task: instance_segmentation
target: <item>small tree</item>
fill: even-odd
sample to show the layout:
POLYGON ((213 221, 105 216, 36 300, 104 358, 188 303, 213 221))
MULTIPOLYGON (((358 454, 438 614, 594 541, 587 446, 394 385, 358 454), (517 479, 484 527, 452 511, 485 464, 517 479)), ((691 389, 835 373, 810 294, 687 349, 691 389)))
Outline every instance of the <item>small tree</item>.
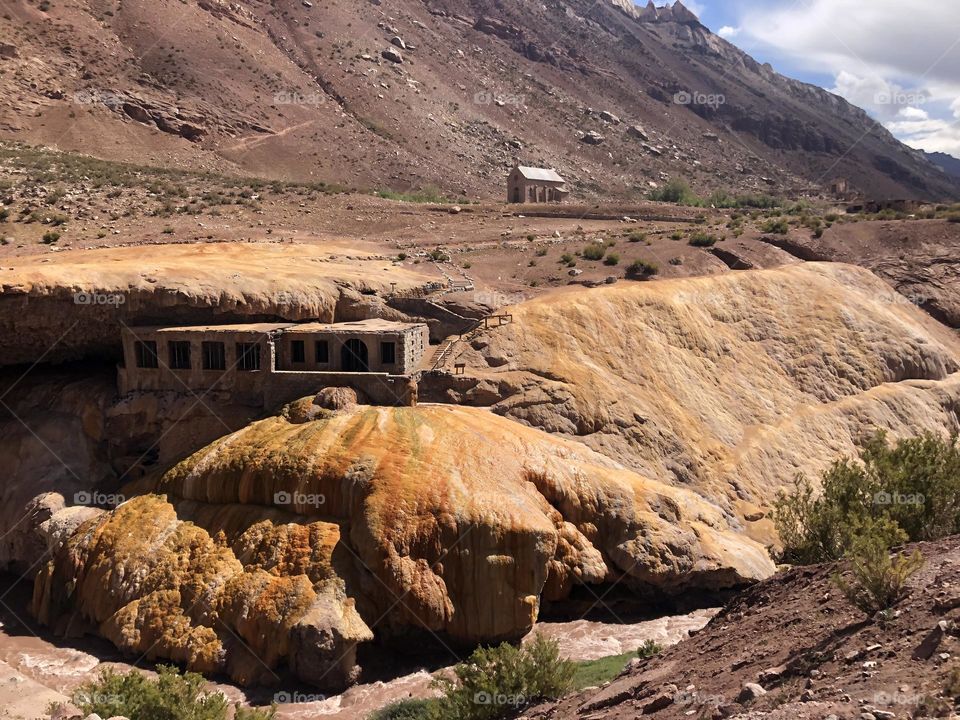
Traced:
POLYGON ((521 648, 506 643, 494 648, 480 648, 473 652, 467 662, 458 664, 453 670, 455 679, 441 677, 434 684, 445 693, 440 702, 440 716, 446 720, 492 720, 506 716, 535 700, 558 698, 570 689, 575 667, 574 663, 560 658, 558 641, 549 640, 538 634, 532 642, 521 648))
POLYGON ((848 582, 838 573, 832 578, 849 601, 868 615, 872 616, 877 612, 889 609, 905 596, 907 580, 922 568, 924 561, 920 551, 915 551, 910 557, 898 552, 891 557, 889 549, 890 538, 898 532, 903 535, 889 519, 868 520, 856 529, 850 552, 848 554, 853 581, 848 582))

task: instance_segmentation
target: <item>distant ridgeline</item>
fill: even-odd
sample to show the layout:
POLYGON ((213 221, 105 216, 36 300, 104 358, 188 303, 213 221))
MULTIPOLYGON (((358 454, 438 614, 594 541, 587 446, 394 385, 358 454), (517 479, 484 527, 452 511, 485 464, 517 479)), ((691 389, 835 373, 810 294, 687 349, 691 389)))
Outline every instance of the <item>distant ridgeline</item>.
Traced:
POLYGON ((632 0, 609 0, 612 4, 620 8, 628 14, 642 22, 658 22, 699 23, 699 18, 690 10, 683 5, 679 0, 672 6, 657 7, 652 0, 643 8, 638 7, 632 0))

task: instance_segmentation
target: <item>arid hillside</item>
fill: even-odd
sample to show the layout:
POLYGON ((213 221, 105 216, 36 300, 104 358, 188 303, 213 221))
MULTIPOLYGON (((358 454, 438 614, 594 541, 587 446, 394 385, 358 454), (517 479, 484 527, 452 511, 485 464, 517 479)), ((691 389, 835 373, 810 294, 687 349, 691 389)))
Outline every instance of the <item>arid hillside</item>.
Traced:
POLYGON ((507 169, 515 161, 557 168, 580 196, 611 194, 637 197, 673 176, 688 176, 698 190, 824 193, 835 176, 848 177, 854 189, 873 197, 956 197, 956 182, 922 155, 901 144, 862 111, 823 90, 785 78, 711 33, 681 6, 652 15, 633 12, 628 2, 561 0, 546 4, 456 0, 321 3, 205 0, 142 0, 35 3, 18 0, 5 4, 0 34, 0 134, 5 138, 164 167, 186 167, 396 191, 431 187, 446 195, 500 198, 507 169))

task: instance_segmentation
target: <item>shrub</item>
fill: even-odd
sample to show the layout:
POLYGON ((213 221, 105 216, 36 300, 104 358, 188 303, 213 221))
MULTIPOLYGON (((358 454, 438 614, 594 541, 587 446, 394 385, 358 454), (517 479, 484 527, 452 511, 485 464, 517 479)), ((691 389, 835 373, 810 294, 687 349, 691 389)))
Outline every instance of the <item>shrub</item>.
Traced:
POLYGON ((397 254, 397 260, 401 262, 405 261, 408 257, 407 253, 402 252, 397 254))
POLYGON ((560 256, 559 261, 560 263, 569 265, 570 263, 575 262, 574 257, 569 253, 564 253, 560 256))
POLYGON ((891 533, 896 532, 895 524, 888 519, 868 520, 858 527, 849 554, 852 581, 848 582, 838 573, 834 575, 833 580, 851 603, 870 616, 890 608, 906 595, 906 584, 910 577, 922 568, 924 560, 918 550, 909 556, 899 553, 891 557, 889 550, 891 533))
POLYGON ((637 279, 644 279, 652 276, 658 274, 659 268, 657 264, 647 261, 641 259, 637 259, 627 267, 626 274, 628 278, 637 279))
POLYGON ((450 260, 449 256, 438 248, 433 250, 429 253, 429 257, 436 262, 446 262, 450 260))
POLYGON ((954 214, 950 214, 947 218, 948 222, 953 223, 960 223, 960 213, 952 213, 954 214))
POLYGON ((679 204, 696 204, 699 200, 685 181, 678 179, 673 179, 661 188, 655 190, 650 193, 650 199, 655 201, 668 202, 679 204))
POLYGON ((704 232, 697 232, 692 235, 688 241, 689 245, 696 247, 710 247, 716 244, 718 240, 714 235, 711 235, 704 232))
POLYGON ((772 219, 763 225, 763 232, 775 234, 787 234, 789 231, 789 223, 784 219, 772 219))
POLYGON ((539 257, 543 257, 547 255, 548 252, 546 248, 541 248, 536 251, 536 255, 539 257))
POLYGON ((462 720, 483 720, 500 718, 516 712, 521 707, 535 700, 558 698, 570 689, 575 667, 574 663, 560 658, 558 641, 549 640, 538 634, 530 644, 518 648, 506 643, 494 648, 480 648, 473 652, 466 662, 456 665, 453 670, 455 679, 441 677, 434 683, 445 693, 440 702, 440 717, 462 720))
POLYGON ((609 266, 615 266, 619 264, 620 258, 617 253, 610 253, 606 255, 603 261, 604 265, 609 266))
POLYGON ((681 232, 675 232, 671 234, 671 238, 672 240, 677 241, 682 240, 683 236, 681 232))
POLYGON ((651 639, 647 639, 637 650, 637 655, 641 658, 648 658, 653 657, 659 654, 663 651, 663 647, 659 644, 651 639))
POLYGON ((10 215, 9 209, 5 208, 0 208, 0 222, 6 222, 10 215))
MULTIPOLYGON (((165 720, 225 720, 228 712, 227 699, 219 692, 209 693, 202 690, 206 682, 201 675, 193 673, 182 674, 173 666, 157 666, 157 676, 154 680, 135 670, 123 674, 110 669, 102 671, 97 679, 79 686, 72 695, 72 702, 86 714, 95 713, 103 717, 125 716, 132 718, 153 718, 165 720)), ((236 717, 245 720, 270 720, 275 717, 275 710, 237 709, 236 717)))
POLYGON ((639 231, 633 231, 627 234, 628 242, 634 243, 645 242, 647 239, 647 234, 639 231))
POLYGON ((678 256, 674 257, 669 260, 669 264, 673 266, 679 266, 683 264, 683 258, 678 256))
POLYGON ((175 233, 174 228, 168 226, 163 228, 162 233, 165 234, 171 234, 175 233))
POLYGON ((392 703, 370 716, 370 720, 441 720, 440 711, 440 702, 436 699, 410 699, 392 703))
POLYGON ((606 248, 602 245, 598 243, 594 243, 585 247, 582 252, 582 256, 587 260, 596 261, 601 260, 604 256, 606 252, 606 248))
POLYGON ((47 231, 42 237, 42 242, 45 244, 52 244, 56 242, 60 239, 61 235, 58 231, 47 231))
POLYGON ((865 441, 856 461, 844 458, 834 463, 822 476, 822 490, 818 496, 809 480, 799 477, 794 492, 780 495, 775 503, 774 517, 784 550, 784 559, 789 562, 810 563, 838 559, 851 550, 859 528, 864 527, 868 521, 886 519, 905 534, 901 539, 891 534, 888 547, 903 539, 914 541, 935 539, 960 531, 960 450, 956 436, 946 439, 930 434, 903 440, 891 446, 882 432, 865 441))
POLYGON ((829 223, 836 223, 839 219, 839 215, 836 213, 830 213, 825 216, 825 220, 829 223))
POLYGON ((525 238, 529 241, 534 241, 536 238, 536 236, 532 234, 528 234, 525 238))

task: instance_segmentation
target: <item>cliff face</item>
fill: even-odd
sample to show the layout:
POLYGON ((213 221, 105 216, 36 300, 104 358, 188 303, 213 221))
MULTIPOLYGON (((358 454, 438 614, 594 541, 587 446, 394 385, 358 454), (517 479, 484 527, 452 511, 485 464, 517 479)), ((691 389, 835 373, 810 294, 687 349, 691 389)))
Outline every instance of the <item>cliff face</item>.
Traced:
POLYGON ((173 659, 199 670, 225 670, 241 683, 269 680, 217 624, 224 621, 272 671, 283 660, 305 681, 334 686, 350 680, 356 642, 426 630, 465 644, 519 638, 532 628, 542 599, 563 600, 575 586, 615 582, 651 598, 690 590, 734 587, 769 575, 774 569, 762 546, 740 535, 738 522, 689 491, 647 480, 573 441, 558 439, 482 410, 450 407, 380 408, 353 406, 339 411, 305 412, 310 400, 289 405, 284 415, 257 422, 208 446, 165 474, 157 490, 167 497, 141 496, 78 527, 37 580, 34 610, 43 623, 62 624, 75 613, 125 651, 173 659))

